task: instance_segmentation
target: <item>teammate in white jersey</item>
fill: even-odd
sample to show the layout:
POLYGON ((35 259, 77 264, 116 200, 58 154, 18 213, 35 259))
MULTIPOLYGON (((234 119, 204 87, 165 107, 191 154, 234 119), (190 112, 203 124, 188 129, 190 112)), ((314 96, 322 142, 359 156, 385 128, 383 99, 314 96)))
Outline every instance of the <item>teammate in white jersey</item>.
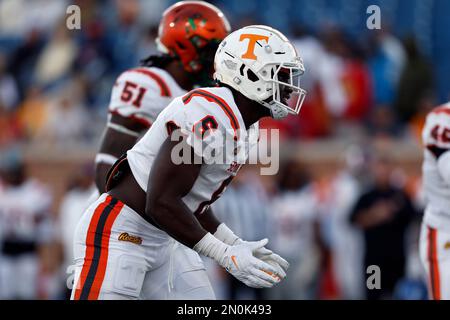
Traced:
POLYGON ((270 288, 284 278, 289 263, 265 247, 267 239, 255 242, 244 241, 234 234, 227 226, 216 219, 209 205, 219 197, 247 158, 249 146, 257 141, 250 133, 252 126, 263 117, 283 118, 290 113, 298 114, 306 93, 299 85, 299 79, 304 70, 303 63, 294 47, 282 33, 267 26, 249 26, 233 32, 222 41, 215 55, 214 64, 218 87, 196 89, 174 100, 160 114, 150 129, 136 145, 114 164, 108 175, 106 192, 87 209, 77 228, 74 247, 76 264, 75 283, 72 299, 211 299, 215 297, 199 254, 212 258, 239 280, 254 288, 270 288))
POLYGON ((123 72, 117 79, 112 90, 109 108, 110 113, 99 151, 96 157, 96 185, 101 194, 104 190, 106 175, 111 166, 117 159, 134 145, 143 132, 149 128, 163 109, 175 98, 184 94, 195 86, 203 86, 211 84, 213 69, 213 63, 212 59, 219 43, 230 31, 230 26, 226 18, 220 10, 211 4, 201 1, 181 1, 169 7, 164 13, 159 26, 157 42, 158 49, 162 54, 158 56, 151 56, 143 61, 143 65, 123 72))
POLYGON ((0 299, 38 299, 38 291, 39 275, 42 264, 39 252, 42 247, 54 240, 54 234, 51 222, 50 209, 52 202, 52 196, 47 187, 39 182, 26 176, 24 165, 16 159, 0 169, 0 177, 4 184, 0 194, 0 273, 0 299))
POLYGON ((427 116, 422 135, 424 147, 424 159, 422 168, 423 176, 423 185, 427 203, 423 219, 420 240, 420 255, 428 275, 429 297, 436 300, 445 299, 450 299, 450 102, 432 110, 427 116))

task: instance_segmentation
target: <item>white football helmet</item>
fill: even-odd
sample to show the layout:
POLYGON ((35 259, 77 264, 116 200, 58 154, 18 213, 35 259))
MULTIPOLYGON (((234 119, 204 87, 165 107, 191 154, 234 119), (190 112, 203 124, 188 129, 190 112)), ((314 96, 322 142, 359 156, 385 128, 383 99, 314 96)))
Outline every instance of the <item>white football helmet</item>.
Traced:
POLYGON ((262 25, 253 25, 245 27, 233 32, 222 41, 216 53, 214 62, 215 68, 214 78, 219 81, 232 87, 248 98, 257 102, 270 109, 273 118, 278 119, 285 117, 289 114, 298 114, 305 98, 306 91, 300 87, 300 76, 305 72, 302 60, 294 47, 282 33, 270 27, 262 25))

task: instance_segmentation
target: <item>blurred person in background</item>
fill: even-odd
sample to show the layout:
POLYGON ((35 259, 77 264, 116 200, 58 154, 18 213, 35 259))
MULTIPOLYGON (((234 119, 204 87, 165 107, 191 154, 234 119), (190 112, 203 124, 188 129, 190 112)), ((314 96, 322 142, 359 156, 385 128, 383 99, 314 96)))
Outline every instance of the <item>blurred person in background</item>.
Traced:
POLYGON ((395 186, 392 180, 393 174, 393 164, 386 154, 379 154, 371 160, 371 174, 373 181, 366 191, 360 195, 350 216, 350 220, 357 228, 361 229, 364 235, 364 268, 362 273, 366 279, 366 268, 374 264, 381 269, 381 289, 372 289, 366 288, 366 299, 390 299, 398 281, 404 277, 406 272, 406 232, 409 225, 416 213, 409 195, 404 191, 395 186))
MULTIPOLYGON (((69 267, 74 264, 73 251, 73 243, 76 226, 82 214, 89 204, 88 200, 95 189, 94 180, 93 182, 94 171, 91 165, 85 164, 77 168, 74 173, 69 184, 68 190, 63 197, 59 210, 58 230, 60 235, 60 241, 62 246, 63 260, 61 268, 62 282, 65 286, 67 277, 74 271, 69 267)), ((65 287, 65 299, 69 299, 71 292, 69 288, 65 287)))
POLYGON ((39 56, 45 44, 45 36, 41 31, 34 29, 24 35, 24 40, 10 53, 9 70, 16 80, 18 85, 20 97, 23 98, 28 89, 34 82, 34 71, 39 56))
POLYGON ((54 232, 50 212, 52 201, 52 196, 47 186, 28 176, 25 165, 21 156, 16 150, 4 152, 1 161, 0 171, 3 187, 0 193, 1 248, 2 248, 0 264, 0 298, 5 299, 30 299, 47 298, 45 278, 48 272, 45 259, 46 247, 54 241, 54 232))
POLYGON ((6 56, 0 53, 0 103, 5 109, 10 110, 14 109, 17 105, 19 101, 19 94, 17 84, 14 78, 11 74, 7 72, 6 67, 6 56))
POLYGON ((46 144, 60 150, 69 149, 76 145, 80 145, 84 142, 88 141, 90 124, 93 117, 87 111, 79 100, 80 97, 75 90, 70 88, 61 90, 62 93, 50 99, 46 106, 45 115, 46 120, 42 128, 34 139, 35 143, 38 139, 40 144, 46 144))
MULTIPOLYGON (((94 112, 104 112, 104 107, 108 102, 111 86, 120 71, 115 70, 117 66, 114 63, 111 46, 112 46, 110 37, 115 36, 103 15, 108 15, 114 12, 111 8, 109 1, 100 3, 91 1, 83 1, 81 5, 82 11, 82 29, 75 33, 78 46, 77 55, 73 66, 73 70, 77 77, 81 77, 85 83, 83 94, 84 104, 94 112)), ((124 56, 127 53, 123 52, 124 56)))
MULTIPOLYGON (((271 220, 269 210, 269 199, 257 171, 253 168, 242 168, 240 174, 233 181, 221 198, 212 205, 215 215, 235 232, 239 236, 250 241, 256 241, 268 234, 271 226, 271 220)), ((248 287, 224 271, 214 263, 212 259, 204 258, 207 262, 208 270, 215 291, 218 298, 237 300, 240 299, 255 299, 259 300, 265 298, 264 291, 248 287)), ((269 243, 268 248, 273 247, 269 243)))
POLYGON ((426 271, 429 295, 429 299, 440 300, 450 300, 450 191, 450 102, 433 109, 428 115, 423 132, 424 159, 422 168, 423 176, 423 184, 426 201, 426 208, 422 223, 420 239, 420 256, 426 271))
POLYGON ((113 63, 111 66, 114 72, 121 72, 134 66, 139 61, 138 52, 136 49, 138 46, 141 33, 143 32, 142 27, 138 22, 139 15, 141 8, 140 0, 114 0, 113 2, 116 10, 115 23, 110 26, 112 30, 110 32, 107 36, 111 46, 111 56, 113 63))
POLYGON ((371 75, 366 60, 366 55, 361 46, 355 41, 351 41, 346 36, 343 40, 342 50, 342 54, 345 64, 341 78, 346 97, 346 105, 343 114, 342 113, 343 118, 355 124, 365 121, 372 107, 373 101, 373 91, 371 75))
POLYGON ((0 150, 8 148, 14 146, 17 142, 21 140, 24 135, 24 132, 18 116, 15 112, 6 108, 0 101, 0 150))
POLYGON ((321 63, 317 65, 321 87, 326 108, 332 117, 341 117, 345 111, 345 108, 348 102, 344 86, 343 87, 342 76, 344 74, 345 62, 343 55, 345 48, 343 34, 339 27, 330 25, 326 25, 321 32, 320 36, 324 49, 323 55, 320 61, 321 63))
POLYGON ((16 112, 16 109, 19 102, 19 93, 16 81, 12 74, 9 73, 7 69, 7 57, 0 52, 0 129, 0 149, 9 147, 16 141, 23 137, 24 132, 18 116, 16 112))
POLYGON ((48 112, 48 106, 49 102, 47 97, 44 96, 42 88, 35 86, 29 86, 24 98, 18 108, 17 112, 20 123, 23 128, 26 141, 31 141, 37 136, 41 134, 44 127, 45 127, 49 117, 48 112))
POLYGON ((382 28, 384 29, 372 32, 368 42, 369 52, 369 58, 368 62, 371 73, 375 105, 386 105, 392 107, 394 103, 395 97, 401 74, 403 72, 406 62, 406 53, 400 41, 389 32, 389 28, 382 28))
POLYGON ((319 286, 319 276, 321 272, 321 256, 319 223, 317 207, 317 199, 306 169, 303 164, 295 160, 289 160, 282 168, 277 178, 278 189, 276 194, 271 198, 269 210, 271 223, 272 247, 290 262, 290 267, 287 272, 287 281, 281 283, 270 291, 270 299, 313 299, 317 298, 319 286))
POLYGON ((38 29, 46 32, 51 31, 65 13, 66 9, 70 2, 67 0, 2 0, 0 3, 0 36, 3 32, 5 33, 19 36, 28 32, 32 29, 38 29))
POLYGON ((407 55, 407 61, 402 73, 399 81, 395 104, 395 108, 400 120, 403 122, 408 122, 419 110, 419 106, 421 99, 427 95, 434 87, 433 73, 431 65, 421 52, 414 38, 410 37, 405 40, 404 44, 407 55))
POLYGON ((344 151, 345 158, 340 160, 337 167, 327 171, 321 179, 315 179, 315 186, 318 200, 318 210, 320 214, 320 221, 323 241, 330 252, 330 272, 336 287, 333 298, 346 299, 364 299, 363 278, 361 272, 363 261, 363 238, 360 230, 350 223, 349 218, 364 182, 361 178, 366 174, 365 159, 365 152, 359 145, 352 145, 344 151))
POLYGON ((195 86, 212 86, 213 61, 214 55, 219 43, 231 30, 227 19, 219 9, 209 3, 196 1, 177 2, 164 12, 160 24, 156 43, 161 54, 151 56, 143 60, 142 66, 124 71, 117 79, 113 88, 109 108, 110 115, 102 139, 100 149, 96 157, 96 172, 95 181, 100 194, 104 191, 106 176, 110 167, 117 159, 134 145, 143 132, 148 129, 161 111, 175 98, 184 94, 195 86))
POLYGON ((71 69, 77 55, 78 47, 66 26, 65 20, 53 31, 49 43, 48 41, 39 55, 36 63, 34 80, 36 84, 45 87, 53 84, 67 75, 71 69))

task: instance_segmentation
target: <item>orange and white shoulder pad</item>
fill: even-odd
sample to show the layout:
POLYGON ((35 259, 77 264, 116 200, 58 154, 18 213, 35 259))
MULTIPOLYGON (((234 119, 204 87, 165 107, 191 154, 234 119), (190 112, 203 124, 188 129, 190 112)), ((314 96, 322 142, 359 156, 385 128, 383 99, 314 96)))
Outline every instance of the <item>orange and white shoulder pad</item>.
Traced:
POLYGON ((160 112, 169 104, 172 99, 172 93, 163 74, 155 68, 140 67, 128 70, 122 73, 117 79, 112 90, 111 98, 108 111, 112 114, 116 114, 136 121, 149 128, 160 112))
MULTIPOLYGON (((223 154, 227 143, 234 143, 233 137, 236 131, 231 122, 226 111, 214 100, 210 101, 201 95, 193 95, 193 91, 176 100, 180 105, 179 109, 173 116, 171 120, 166 122, 166 126, 170 126, 174 128, 179 128, 181 133, 187 137, 187 143, 193 148, 195 153, 200 156, 207 162, 223 154)), ((202 93, 209 94, 206 90, 196 89, 194 92, 202 91, 202 93)))

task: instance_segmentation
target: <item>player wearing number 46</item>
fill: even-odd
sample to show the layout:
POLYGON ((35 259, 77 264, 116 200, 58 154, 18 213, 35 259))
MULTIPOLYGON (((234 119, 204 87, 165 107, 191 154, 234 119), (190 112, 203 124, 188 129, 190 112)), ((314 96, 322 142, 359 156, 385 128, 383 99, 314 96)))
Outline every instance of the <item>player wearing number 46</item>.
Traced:
POLYGON ((427 203, 423 219, 420 240, 420 255, 428 276, 429 297, 436 300, 445 299, 450 299, 450 102, 432 110, 427 116, 422 135, 424 148, 424 159, 422 169, 424 191, 427 203))
POLYGON ((219 43, 230 31, 229 23, 221 11, 213 5, 200 1, 181 1, 168 8, 163 14, 158 30, 157 47, 161 54, 144 59, 141 66, 127 70, 120 75, 113 86, 109 108, 109 118, 102 139, 100 150, 96 157, 96 185, 101 194, 104 190, 106 175, 112 164, 124 153, 134 145, 143 132, 147 130, 155 120, 160 112, 176 97, 184 94, 195 86, 208 86, 212 84, 213 62, 213 57, 219 43))
POLYGON ((215 77, 219 86, 196 89, 172 101, 161 113, 141 140, 114 164, 107 177, 106 192, 86 210, 77 228, 74 247, 76 263, 75 282, 72 297, 78 299, 211 299, 215 297, 199 254, 212 258, 240 281, 253 288, 269 288, 282 281, 286 274, 289 263, 265 247, 268 239, 252 242, 242 240, 214 216, 209 204, 218 199, 240 168, 236 165, 234 148, 226 148, 216 142, 218 137, 233 141, 239 150, 247 150, 240 163, 245 163, 250 148, 243 148, 247 144, 255 144, 258 139, 254 125, 262 118, 268 116, 279 119, 299 112, 306 93, 299 85, 299 80, 304 71, 303 63, 296 50, 286 37, 278 31, 267 26, 249 26, 231 33, 221 43, 214 57, 215 77), (181 146, 184 154, 192 155, 180 163, 172 151, 181 146), (224 153, 223 161, 212 161, 218 153, 224 153), (216 152, 206 152, 210 146, 216 152))

